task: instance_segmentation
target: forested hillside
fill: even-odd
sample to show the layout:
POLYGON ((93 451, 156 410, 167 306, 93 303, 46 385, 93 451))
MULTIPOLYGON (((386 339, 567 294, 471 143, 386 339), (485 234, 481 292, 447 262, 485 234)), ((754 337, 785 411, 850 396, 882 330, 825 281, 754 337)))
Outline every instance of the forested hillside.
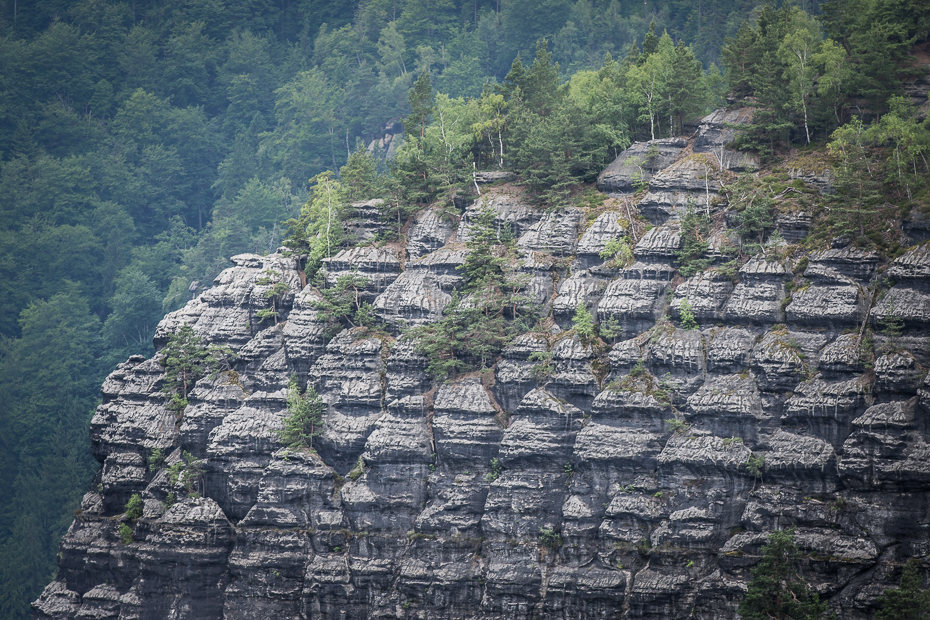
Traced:
POLYGON ((340 227, 323 229, 323 221, 350 210, 352 201, 384 196, 398 236, 411 213, 435 201, 455 209, 452 196, 470 190, 474 170, 512 170, 542 206, 586 200, 584 186, 633 141, 677 135, 696 117, 723 104, 726 92, 757 106, 756 123, 739 138, 740 145, 769 158, 793 145, 832 141, 848 175, 839 186, 840 216, 834 225, 857 221, 862 243, 887 244, 880 234, 869 239, 863 217, 875 217, 888 195, 926 201, 927 130, 902 88, 914 47, 927 42, 928 10, 919 0, 858 0, 779 8, 754 0, 639 2, 631 0, 325 0, 53 1, 29 3, 6 0, 0 16, 0 493, 0 617, 20 618, 54 572, 56 546, 95 467, 87 446, 87 427, 103 376, 131 354, 153 355, 152 338, 158 319, 204 289, 236 253, 271 253, 286 240, 318 262, 338 248, 340 227), (862 201, 863 170, 874 180, 862 201), (865 129, 857 118, 878 122, 865 129))

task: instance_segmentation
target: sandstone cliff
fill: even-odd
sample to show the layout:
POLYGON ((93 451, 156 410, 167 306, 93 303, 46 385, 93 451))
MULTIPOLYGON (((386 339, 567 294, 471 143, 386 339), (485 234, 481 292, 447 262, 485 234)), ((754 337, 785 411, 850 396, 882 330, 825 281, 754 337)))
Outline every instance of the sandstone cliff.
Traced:
MULTIPOLYGON (((726 124, 746 120, 720 112, 705 119, 695 137, 635 145, 603 173, 598 186, 617 195, 597 209, 574 207, 549 212, 534 208, 509 184, 483 187, 483 200, 515 231, 530 289, 551 318, 549 331, 525 334, 509 346, 493 370, 434 386, 425 372, 426 361, 407 338, 374 337, 348 329, 326 341, 310 285, 302 288, 299 258, 238 255, 210 290, 161 321, 156 344, 187 323, 207 342, 236 352, 235 372, 200 379, 181 420, 165 408, 161 387, 165 371, 156 359, 131 358, 108 377, 91 430, 94 455, 103 465, 61 545, 58 575, 34 605, 37 618, 155 619, 378 618, 733 618, 768 531, 795 526, 806 576, 842 619, 869 618, 883 589, 894 584, 905 559, 930 553, 930 381, 930 245, 913 245, 892 262, 840 243, 802 255, 786 246, 806 236, 811 218, 787 210, 776 219, 785 244, 771 244, 731 275, 709 270, 684 280, 676 270, 680 217, 690 197, 723 228, 727 218, 726 194, 718 191, 733 170, 755 170, 759 162, 722 146, 732 138, 726 124), (286 386, 292 373, 323 395, 326 425, 315 454, 286 451, 275 434, 286 414, 286 386), (571 329, 571 317, 580 301, 601 321, 622 324, 622 335, 604 349, 584 343, 571 329), (289 284, 276 326, 255 316, 268 305, 261 273, 274 268, 289 284), (204 463, 199 498, 169 473, 186 451, 204 463), (892 339, 877 332, 875 359, 862 354, 860 332, 890 317, 903 321, 904 333, 892 339), (620 235, 634 248, 634 261, 626 266, 607 265, 598 253, 620 235), (145 508, 125 543, 119 531, 128 498, 141 493, 145 508), (679 317, 687 300, 700 329, 683 330, 679 317), (551 353, 552 372, 538 373, 532 352, 551 353), (168 456, 165 464, 152 463, 156 448, 168 456)), ((474 202, 457 222, 429 209, 414 217, 403 247, 347 247, 326 263, 330 279, 355 268, 369 280, 363 294, 392 330, 435 320, 460 284, 474 202)), ((791 173, 812 196, 828 187, 829 177, 799 168, 791 173)), ((363 240, 379 228, 369 203, 353 226, 363 240)), ((723 261, 712 242, 707 260, 723 261)))

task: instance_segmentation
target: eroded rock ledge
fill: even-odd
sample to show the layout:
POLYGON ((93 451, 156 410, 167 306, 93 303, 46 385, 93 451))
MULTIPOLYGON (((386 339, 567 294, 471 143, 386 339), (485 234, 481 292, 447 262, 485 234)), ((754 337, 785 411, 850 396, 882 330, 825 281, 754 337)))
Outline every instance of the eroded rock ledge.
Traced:
MULTIPOLYGON (((682 282, 673 260, 681 242, 677 220, 687 197, 707 192, 701 167, 719 152, 729 168, 753 169, 754 161, 725 150, 726 124, 743 120, 720 113, 707 118, 695 138, 636 145, 602 174, 601 188, 623 193, 642 181, 651 185, 639 208, 657 226, 637 237, 619 206, 589 217, 581 208, 547 212, 533 208, 507 185, 484 189, 489 204, 515 231, 532 291, 553 319, 550 331, 521 336, 505 351, 492 376, 469 376, 433 387, 412 342, 345 331, 327 342, 316 316, 313 287, 302 288, 298 261, 281 255, 239 256, 206 293, 161 321, 155 341, 160 346, 186 322, 209 344, 226 345, 238 354, 236 382, 223 375, 198 381, 182 421, 166 410, 160 389, 164 371, 156 361, 133 356, 108 377, 91 429, 94 454, 103 465, 61 545, 59 574, 34 605, 37 618, 244 620, 248 619, 477 618, 734 618, 749 575, 770 530, 795 526, 807 576, 841 619, 871 618, 877 595, 897 581, 896 566, 930 552, 930 380, 930 251, 915 245, 886 268, 875 255, 847 248, 811 253, 803 270, 774 250, 751 259, 734 279, 711 270, 682 282), (287 381, 293 372, 326 400, 326 427, 314 454, 283 451, 273 431, 283 423, 287 381), (606 349, 592 348, 567 329, 577 303, 624 328, 622 336, 606 349), (890 316, 903 320, 906 332, 893 343, 878 335, 877 359, 866 365, 857 338, 863 322, 876 325, 890 316), (274 268, 290 286, 275 326, 255 314, 267 304, 260 273, 274 268), (202 497, 191 497, 168 473, 185 451, 204 462, 202 497), (626 267, 605 265, 598 253, 617 236, 628 236, 635 260, 626 267), (142 494, 145 514, 132 526, 132 542, 121 541, 119 516, 132 493, 142 494), (689 331, 675 325, 687 299, 701 328, 689 331), (541 377, 530 355, 550 351, 553 371, 541 377), (895 282, 885 296, 873 296, 879 276, 895 282), (150 467, 156 448, 169 455, 163 467, 150 467), (765 465, 756 477, 746 463, 761 455, 765 465)), ((370 280, 363 293, 388 325, 420 324, 437 318, 460 281, 472 206, 457 224, 430 210, 416 216, 402 254, 371 246, 345 250, 326 262, 330 279, 356 268, 370 280)))

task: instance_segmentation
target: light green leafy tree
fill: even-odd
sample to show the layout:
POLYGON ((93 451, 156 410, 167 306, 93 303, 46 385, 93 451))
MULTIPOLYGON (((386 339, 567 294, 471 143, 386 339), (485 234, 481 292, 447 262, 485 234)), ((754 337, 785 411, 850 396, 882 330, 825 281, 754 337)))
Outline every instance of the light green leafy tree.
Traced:
POLYGON ((808 110, 810 102, 816 91, 818 75, 818 65, 814 57, 820 52, 822 37, 818 23, 814 18, 799 8, 795 6, 788 15, 788 29, 777 52, 779 58, 786 68, 783 75, 790 87, 792 105, 802 111, 806 142, 810 144, 810 132, 808 120, 808 110))
POLYGON ((674 44, 666 32, 658 41, 658 46, 655 52, 648 55, 641 65, 631 66, 627 72, 627 87, 632 95, 635 103, 640 107, 639 120, 644 121, 648 119, 650 126, 650 133, 651 139, 656 139, 656 125, 657 119, 666 97, 668 82, 674 60, 674 44))
POLYGON ((308 256, 305 268, 308 278, 312 278, 322 265, 322 260, 335 254, 345 240, 345 232, 342 224, 348 215, 350 209, 341 183, 335 179, 332 172, 324 172, 311 179, 311 186, 307 200, 303 206, 298 218, 288 220, 289 233, 284 244, 295 252, 306 252, 308 256))

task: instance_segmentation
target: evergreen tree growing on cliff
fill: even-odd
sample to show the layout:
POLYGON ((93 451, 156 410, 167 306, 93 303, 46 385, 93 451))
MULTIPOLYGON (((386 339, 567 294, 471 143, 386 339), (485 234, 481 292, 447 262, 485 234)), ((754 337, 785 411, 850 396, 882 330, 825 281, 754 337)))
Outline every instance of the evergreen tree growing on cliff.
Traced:
POLYGON ((910 558, 906 564, 898 588, 885 590, 879 601, 881 608, 875 616, 876 620, 930 620, 930 591, 922 587, 923 580, 919 572, 921 561, 915 558, 910 558))
POLYGON ((739 615, 745 620, 818 620, 824 616, 827 606, 810 587, 799 571, 800 554, 795 543, 794 529, 773 531, 769 536, 768 544, 762 547, 763 556, 760 563, 752 569, 752 578, 745 598, 738 608, 739 615))
POLYGON ((313 387, 308 386, 302 394, 298 385, 296 376, 292 375, 288 385, 287 398, 287 407, 289 414, 284 420, 283 428, 275 431, 283 443, 292 449, 313 448, 313 439, 321 434, 324 423, 323 419, 324 403, 313 387))
POLYGON ((188 404, 188 396, 195 383, 209 372, 218 371, 225 365, 228 371, 229 357, 233 354, 227 349, 215 346, 205 347, 190 325, 185 324, 176 333, 171 335, 167 344, 162 351, 161 363, 165 368, 165 377, 162 389, 167 401, 166 407, 180 417, 188 404))
POLYGON ((439 320, 417 328, 414 332, 418 350, 429 359, 428 370, 435 378, 441 380, 458 373, 491 366, 505 346, 518 334, 526 330, 535 316, 529 298, 524 292, 527 280, 516 273, 517 258, 512 235, 508 227, 498 228, 494 212, 484 205, 472 222, 466 244, 469 250, 463 269, 465 275, 464 296, 455 293, 439 320))

